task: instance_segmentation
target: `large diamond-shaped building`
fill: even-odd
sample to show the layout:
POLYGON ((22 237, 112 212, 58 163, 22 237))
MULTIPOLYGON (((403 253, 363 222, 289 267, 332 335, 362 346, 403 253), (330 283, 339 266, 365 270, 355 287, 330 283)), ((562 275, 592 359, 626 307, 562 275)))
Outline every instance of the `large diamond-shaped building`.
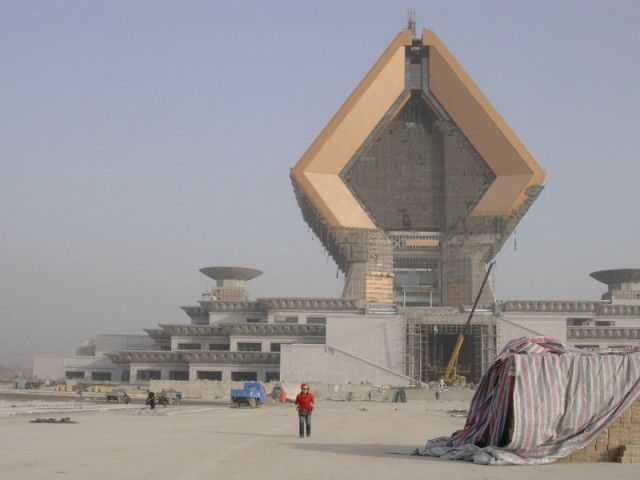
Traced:
MULTIPOLYGON (((458 306, 472 303, 483 279, 486 264, 493 258, 542 189, 544 172, 498 113, 435 34, 427 29, 419 39, 409 28, 400 32, 291 171, 294 188, 304 217, 346 276, 343 296, 383 304, 397 303, 407 306, 458 306)), ((488 288, 483 292, 482 303, 493 303, 493 292, 488 288)))

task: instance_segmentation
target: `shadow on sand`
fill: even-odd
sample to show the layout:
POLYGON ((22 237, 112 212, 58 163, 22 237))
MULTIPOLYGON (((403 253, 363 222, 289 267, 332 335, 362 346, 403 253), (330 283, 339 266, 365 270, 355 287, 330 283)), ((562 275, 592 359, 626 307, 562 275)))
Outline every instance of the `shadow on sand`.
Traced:
POLYGON ((417 445, 392 445, 370 444, 335 444, 307 443, 308 439, 306 440, 301 439, 299 444, 292 445, 293 448, 304 450, 346 455, 367 456, 373 457, 394 456, 400 458, 410 459, 424 461, 436 461, 440 459, 434 457, 430 457, 411 455, 416 449, 417 445))
POLYGON ((228 435, 232 435, 252 437, 259 437, 282 438, 296 438, 293 434, 270 434, 250 432, 237 432, 227 431, 213 430, 209 430, 208 433, 228 435))

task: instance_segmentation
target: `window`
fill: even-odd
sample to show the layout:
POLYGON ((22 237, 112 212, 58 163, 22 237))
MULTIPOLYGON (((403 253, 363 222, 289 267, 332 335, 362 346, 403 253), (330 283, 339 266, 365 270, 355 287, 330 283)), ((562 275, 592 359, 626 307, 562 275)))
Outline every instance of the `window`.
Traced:
POLYGON ((83 371, 66 371, 65 374, 65 378, 68 379, 84 379, 85 376, 83 371))
POLYGON ((200 380, 208 380, 213 381, 217 380, 218 381, 222 380, 222 375, 221 371, 197 371, 197 379, 200 380))
POLYGON ((262 350, 261 347, 262 347, 261 343, 247 342, 238 342, 237 346, 237 350, 240 351, 258 351, 258 352, 262 350))
POLYGON ((595 321, 595 326, 615 326, 614 321, 595 321))
POLYGON ((277 323, 289 323, 293 324, 298 323, 298 317, 296 316, 275 316, 274 318, 274 322, 277 323))
POLYGON ((280 352, 281 350, 281 344, 279 343, 271 343, 270 346, 270 351, 273 352, 280 352))
POLYGON ((94 381, 111 381, 111 372, 91 372, 91 379, 94 381))
POLYGON ((159 380, 161 379, 161 371, 157 370, 137 370, 136 380, 140 381, 159 380))
POLYGON ((130 372, 129 370, 126 370, 122 371, 122 381, 125 382, 129 382, 130 380, 130 372))
POLYGON ((246 321, 246 323, 264 323, 266 320, 267 319, 257 318, 247 318, 246 321))
POLYGON ((189 372, 187 371, 170 371, 169 374, 169 380, 189 380, 189 372))
POLYGON ((257 381, 257 372, 231 372, 231 380, 234 381, 257 381))
POLYGON ((211 343, 213 344, 209 344, 209 350, 220 351, 229 351, 230 349, 230 345, 228 344, 219 344, 211 343))
POLYGON ((307 324, 318 324, 325 325, 326 323, 326 317, 324 316, 309 316, 311 317, 307 317, 307 324))
POLYGON ((599 345, 575 345, 576 347, 584 350, 597 350, 600 348, 599 345))
POLYGON ((567 318, 566 321, 566 326, 587 326, 589 323, 591 319, 589 318, 567 318))
POLYGON ((201 344, 197 343, 178 343, 177 348, 177 350, 201 350, 202 346, 201 344))
POLYGON ((266 382, 275 381, 279 381, 280 378, 279 373, 280 372, 267 372, 266 375, 265 380, 266 382))

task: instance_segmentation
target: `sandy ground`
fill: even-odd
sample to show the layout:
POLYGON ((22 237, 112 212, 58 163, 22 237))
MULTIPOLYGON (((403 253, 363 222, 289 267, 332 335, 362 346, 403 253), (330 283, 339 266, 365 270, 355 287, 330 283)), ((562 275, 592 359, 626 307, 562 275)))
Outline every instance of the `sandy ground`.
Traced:
POLYGON ((606 464, 562 464, 537 467, 487 467, 465 462, 401 455, 392 452, 409 453, 427 439, 450 433, 464 424, 464 418, 450 416, 447 410, 466 409, 468 401, 462 400, 410 401, 405 404, 362 402, 320 402, 313 416, 313 436, 300 440, 297 435, 297 415, 292 405, 269 405, 255 410, 217 405, 186 405, 142 411, 140 405, 101 405, 88 402, 80 409, 71 405, 47 406, 44 411, 5 401, 0 411, 0 479, 98 479, 121 480, 142 478, 183 479, 335 479, 504 479, 638 479, 638 465, 606 464), (37 417, 69 416, 76 424, 33 424, 29 421, 37 417))

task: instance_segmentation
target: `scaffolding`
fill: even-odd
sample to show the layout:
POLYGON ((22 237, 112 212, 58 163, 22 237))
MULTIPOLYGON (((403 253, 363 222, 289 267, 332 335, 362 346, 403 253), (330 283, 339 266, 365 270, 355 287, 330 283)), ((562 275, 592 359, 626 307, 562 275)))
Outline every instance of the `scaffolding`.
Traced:
MULTIPOLYGON (((529 186, 515 205, 507 209, 488 208, 478 209, 482 200, 496 184, 497 174, 432 92, 432 46, 414 38, 405 48, 403 65, 404 89, 367 134, 354 145, 350 136, 335 138, 341 151, 352 153, 335 165, 336 159, 327 158, 333 180, 353 202, 332 202, 335 212, 329 214, 324 210, 320 193, 292 174, 295 193, 304 218, 345 276, 344 297, 379 304, 406 307, 456 307, 473 303, 486 271, 486 264, 492 260, 540 192, 541 186, 529 186), (375 228, 363 228, 346 220, 364 212, 375 228)), ((495 303, 490 285, 480 297, 480 306, 495 303)), ((311 150, 331 136, 324 132, 311 150)), ((302 160, 296 168, 310 168, 308 162, 302 160)), ((327 173, 316 165, 311 173, 327 173)), ((409 25, 415 25, 409 14, 409 25)), ((365 83, 358 88, 369 88, 365 83)))
MULTIPOLYGON (((431 309, 404 309, 402 313, 405 319, 406 344, 405 353, 405 362, 406 374, 421 382, 436 381, 443 377, 458 334, 463 332, 468 314, 462 310, 447 308, 435 308, 431 309)), ((457 371, 471 382, 477 383, 496 356, 496 317, 489 312, 482 312, 476 314, 465 335, 465 341, 460 356, 457 371)))

